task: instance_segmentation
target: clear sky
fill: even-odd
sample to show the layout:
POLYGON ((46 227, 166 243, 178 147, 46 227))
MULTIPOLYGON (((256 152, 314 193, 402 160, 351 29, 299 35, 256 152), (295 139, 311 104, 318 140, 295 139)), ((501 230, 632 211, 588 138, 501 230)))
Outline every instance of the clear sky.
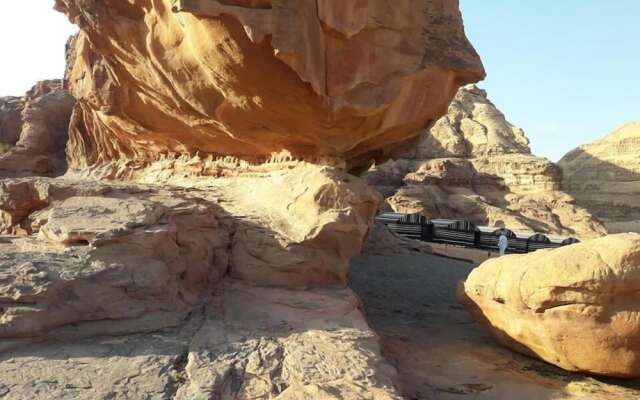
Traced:
POLYGON ((460 0, 468 36, 482 57, 489 78, 479 85, 486 89, 491 99, 506 115, 508 120, 524 129, 531 141, 534 153, 556 160, 577 145, 590 142, 627 122, 640 121, 640 0, 460 0))
POLYGON ((36 81, 46 79, 62 78, 65 66, 65 45, 68 38, 77 31, 76 27, 70 24, 64 15, 53 10, 54 0, 0 0, 0 96, 13 95, 23 95, 36 81))
MULTIPOLYGON (((640 120, 640 0, 461 0, 468 35, 482 57, 488 72, 488 79, 480 85, 488 91, 491 99, 506 115, 511 122, 523 128, 531 140, 534 152, 555 161, 577 145, 589 142, 627 122, 640 120)), ((0 95, 22 95, 36 80, 62 77, 64 69, 64 43, 76 30, 63 15, 52 10, 53 0, 28 0, 14 1, 0 0, 0 95)))

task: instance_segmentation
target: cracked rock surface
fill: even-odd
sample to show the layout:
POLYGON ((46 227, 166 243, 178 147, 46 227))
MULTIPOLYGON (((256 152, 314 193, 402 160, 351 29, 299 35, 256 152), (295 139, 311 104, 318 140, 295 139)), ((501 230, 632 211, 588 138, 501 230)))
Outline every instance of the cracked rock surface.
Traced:
POLYGON ((0 290, 0 399, 301 399, 399 399, 394 385, 395 371, 381 356, 376 334, 368 327, 357 297, 346 287, 350 257, 361 248, 380 198, 360 180, 332 168, 293 163, 291 167, 190 182, 191 186, 167 186, 66 179, 30 178, 2 181, 0 187, 0 290))
POLYGON ((4 399, 240 399, 342 399, 383 400, 400 399, 393 386, 395 370, 381 358, 377 337, 365 322, 356 297, 349 289, 320 289, 305 291, 253 287, 236 281, 230 281, 216 287, 207 302, 184 318, 179 327, 167 328, 145 334, 101 335, 76 341, 62 337, 0 353, 0 395, 4 399))

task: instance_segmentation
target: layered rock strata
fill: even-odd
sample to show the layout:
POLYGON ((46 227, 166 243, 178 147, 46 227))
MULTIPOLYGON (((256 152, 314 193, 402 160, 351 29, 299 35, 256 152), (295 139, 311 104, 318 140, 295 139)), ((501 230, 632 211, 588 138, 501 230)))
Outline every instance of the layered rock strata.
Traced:
POLYGON ((564 156, 559 162, 563 175, 563 189, 575 197, 579 205, 585 208, 602 220, 611 233, 633 231, 640 232, 640 163, 638 157, 640 150, 640 123, 629 123, 593 143, 581 146, 564 156))
POLYGON ((540 251, 533 254, 504 257, 487 261, 471 273, 461 289, 460 298, 474 317, 488 328, 499 342, 517 351, 540 358, 567 370, 619 377, 640 377, 640 316, 638 288, 640 284, 640 234, 623 234, 610 236, 559 249, 540 251))
POLYGON ((467 220, 479 225, 505 225, 514 230, 531 230, 544 233, 588 237, 600 236, 606 233, 604 226, 586 210, 578 206, 572 196, 561 191, 561 174, 559 168, 549 161, 531 154, 528 140, 522 130, 509 123, 501 112, 488 100, 486 92, 474 86, 469 86, 460 90, 450 107, 447 115, 438 121, 431 130, 422 134, 419 140, 394 152, 394 160, 375 166, 363 176, 385 196, 387 207, 397 212, 420 213, 430 218, 442 218, 467 220))
POLYGON ((297 159, 315 160, 333 157, 355 165, 383 157, 387 147, 402 142, 443 115, 459 86, 485 77, 479 58, 465 37, 457 0, 381 1, 353 4, 334 1, 284 1, 146 0, 126 3, 56 0, 56 7, 82 29, 70 54, 68 80, 72 94, 78 101, 70 132, 69 157, 73 168, 85 168, 111 160, 155 160, 160 153, 229 155, 257 162, 285 149, 297 159))
POLYGON ((34 175, 60 175, 66 170, 65 149, 68 138, 68 131, 71 114, 75 101, 71 96, 62 86, 62 81, 57 80, 39 82, 22 98, 12 98, 0 103, 0 141, 9 147, 6 152, 0 155, 0 177, 10 177, 34 175))

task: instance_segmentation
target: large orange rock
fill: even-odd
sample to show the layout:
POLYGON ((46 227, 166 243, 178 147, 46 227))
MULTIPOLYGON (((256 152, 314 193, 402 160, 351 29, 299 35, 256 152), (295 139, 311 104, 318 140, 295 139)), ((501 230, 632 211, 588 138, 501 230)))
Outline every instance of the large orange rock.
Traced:
POLYGON ((72 166, 78 168, 116 159, 154 160, 162 153, 206 153, 261 160, 285 149, 298 159, 335 158, 357 164, 383 155, 384 148, 405 140, 443 115, 460 85, 484 78, 481 61, 465 37, 457 0, 442 0, 345 2, 334 0, 243 1, 239 0, 164 0, 100 1, 56 0, 56 7, 82 29, 70 55, 69 86, 78 103, 73 118, 69 154, 72 166))
POLYGON ((477 320, 487 326, 499 342, 517 351, 537 357, 567 370, 619 377, 640 377, 640 234, 621 234, 593 240, 558 249, 492 259, 472 271, 461 289, 460 298, 477 320))

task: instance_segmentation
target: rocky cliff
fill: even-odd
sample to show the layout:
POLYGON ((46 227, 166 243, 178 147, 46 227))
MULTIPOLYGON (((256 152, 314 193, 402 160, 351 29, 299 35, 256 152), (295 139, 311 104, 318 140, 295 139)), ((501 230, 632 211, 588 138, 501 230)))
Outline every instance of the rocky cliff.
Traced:
POLYGON ((578 206, 571 196, 561 191, 561 174, 559 168, 548 160, 532 155, 524 132, 507 121, 505 117, 489 100, 485 91, 475 86, 468 86, 461 89, 450 106, 448 113, 429 130, 422 133, 418 138, 392 153, 394 160, 375 166, 364 175, 367 181, 378 188, 386 199, 387 207, 398 212, 421 213, 428 217, 437 218, 464 219, 480 225, 505 225, 512 229, 531 230, 544 233, 596 237, 607 233, 603 225, 586 210, 578 206))
POLYGON ((360 252, 381 199, 376 192, 346 170, 378 160, 444 114, 459 86, 485 76, 480 60, 465 38, 457 0, 343 2, 335 1, 156 0, 114 1, 56 0, 56 7, 82 30, 68 45, 67 87, 77 100, 71 119, 67 149, 70 171, 62 178, 3 179, 0 186, 0 394, 11 398, 314 399, 400 399, 393 367, 382 357, 377 337, 367 323, 356 296, 347 287, 350 258, 360 252))
POLYGON ((7 177, 35 175, 61 175, 66 169, 65 149, 68 139, 68 131, 71 114, 75 101, 67 91, 63 89, 61 80, 40 81, 23 98, 8 98, 0 99, 0 143, 4 143, 7 147, 7 151, 0 156, 0 177, 7 177))
POLYGON ((610 232, 627 232, 631 231, 640 232, 640 164, 638 156, 640 149, 640 123, 629 123, 593 143, 581 146, 564 156, 559 162, 563 175, 563 189, 575 197, 579 204, 604 221, 610 232))
POLYGON ((74 113, 69 151, 72 168, 84 168, 112 161, 152 161, 167 153, 196 153, 237 157, 249 161, 262 161, 285 150, 295 158, 308 160, 333 159, 355 166, 383 156, 389 147, 404 141, 443 115, 459 86, 485 77, 479 58, 464 36, 457 0, 341 2, 337 1, 143 0, 133 2, 56 0, 56 7, 82 29, 70 53, 69 86, 78 103, 74 113))

